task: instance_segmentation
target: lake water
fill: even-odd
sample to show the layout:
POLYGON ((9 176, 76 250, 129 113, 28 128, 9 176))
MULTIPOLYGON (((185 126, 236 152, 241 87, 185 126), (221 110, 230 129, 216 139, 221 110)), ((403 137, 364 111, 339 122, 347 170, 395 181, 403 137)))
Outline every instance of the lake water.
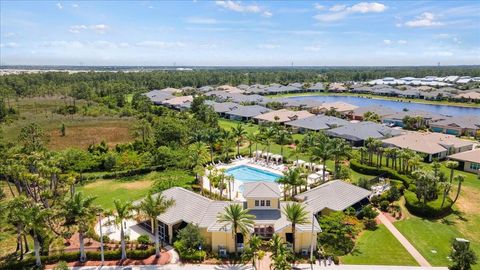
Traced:
POLYGON ((480 116, 480 108, 474 108, 442 105, 424 104, 418 103, 387 100, 366 98, 354 96, 298 96, 296 97, 288 97, 289 99, 300 100, 304 100, 306 99, 319 101, 324 102, 344 102, 355 105, 361 107, 369 106, 374 105, 381 105, 397 111, 401 111, 405 108, 409 110, 421 110, 444 115, 455 116, 464 116, 468 115, 473 116, 480 116))

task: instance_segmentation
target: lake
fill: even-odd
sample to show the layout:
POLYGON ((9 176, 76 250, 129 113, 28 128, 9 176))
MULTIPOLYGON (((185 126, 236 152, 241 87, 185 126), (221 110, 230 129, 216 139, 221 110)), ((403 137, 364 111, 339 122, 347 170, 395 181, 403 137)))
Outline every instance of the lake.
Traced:
POLYGON ((394 110, 401 111, 405 108, 409 110, 421 110, 444 115, 453 116, 464 116, 468 115, 473 116, 473 115, 480 116, 480 108, 476 108, 452 106, 445 105, 423 104, 419 103, 388 100, 376 99, 353 96, 299 96, 295 97, 287 97, 290 99, 299 100, 303 100, 307 99, 319 101, 324 102, 344 102, 352 104, 360 107, 364 107, 374 105, 381 105, 390 108, 394 110))

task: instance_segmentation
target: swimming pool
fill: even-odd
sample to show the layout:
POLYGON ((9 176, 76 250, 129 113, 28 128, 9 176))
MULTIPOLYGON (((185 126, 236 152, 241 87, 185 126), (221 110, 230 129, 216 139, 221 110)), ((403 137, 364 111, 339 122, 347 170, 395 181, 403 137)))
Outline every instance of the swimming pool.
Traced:
POLYGON ((236 166, 228 169, 226 171, 227 174, 233 176, 237 180, 239 180, 243 182, 262 181, 274 182, 278 179, 282 177, 281 175, 277 174, 264 170, 245 165, 236 166))

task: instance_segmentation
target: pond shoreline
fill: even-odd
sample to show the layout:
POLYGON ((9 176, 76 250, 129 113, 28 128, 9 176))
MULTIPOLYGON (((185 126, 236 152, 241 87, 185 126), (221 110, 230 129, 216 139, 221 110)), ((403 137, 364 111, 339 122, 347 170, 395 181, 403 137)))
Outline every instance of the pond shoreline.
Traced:
POLYGON ((267 95, 265 96, 273 98, 276 97, 282 98, 287 97, 306 97, 310 96, 314 97, 325 96, 340 96, 338 97, 346 96, 362 98, 367 99, 371 99, 392 101, 396 101, 408 103, 414 103, 431 105, 446 106, 458 107, 465 108, 480 108, 480 103, 467 103, 444 101, 433 101, 418 99, 414 99, 395 97, 391 97, 372 95, 366 94, 344 93, 315 92, 309 92, 305 93, 299 93, 279 94, 267 95))

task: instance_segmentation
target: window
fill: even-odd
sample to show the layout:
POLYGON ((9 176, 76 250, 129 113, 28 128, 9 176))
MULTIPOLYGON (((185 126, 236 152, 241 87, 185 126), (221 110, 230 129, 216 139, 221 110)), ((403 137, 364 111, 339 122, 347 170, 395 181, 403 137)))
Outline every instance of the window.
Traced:
POLYGON ((472 162, 471 164, 470 162, 470 169, 475 170, 480 170, 480 163, 476 163, 472 162))
POLYGON ((261 206, 264 207, 265 205, 265 200, 261 200, 261 206))
POLYGON ((259 200, 255 200, 255 207, 258 207, 259 205, 259 200))
POLYGON ((270 207, 270 200, 266 200, 266 206, 270 207))

